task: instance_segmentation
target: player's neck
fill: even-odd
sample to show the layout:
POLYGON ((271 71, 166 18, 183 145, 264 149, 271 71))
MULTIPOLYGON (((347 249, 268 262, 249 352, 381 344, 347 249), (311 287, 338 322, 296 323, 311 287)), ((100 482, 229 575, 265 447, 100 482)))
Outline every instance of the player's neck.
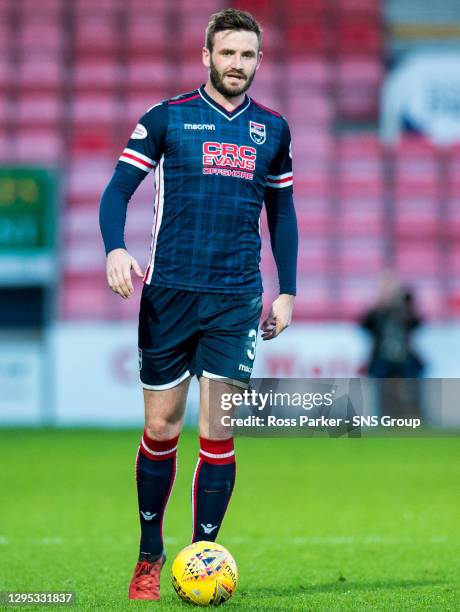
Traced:
POLYGON ((217 103, 230 112, 232 111, 243 103, 245 99, 245 93, 235 97, 228 98, 223 95, 215 89, 210 80, 208 80, 205 85, 204 89, 207 94, 217 103))

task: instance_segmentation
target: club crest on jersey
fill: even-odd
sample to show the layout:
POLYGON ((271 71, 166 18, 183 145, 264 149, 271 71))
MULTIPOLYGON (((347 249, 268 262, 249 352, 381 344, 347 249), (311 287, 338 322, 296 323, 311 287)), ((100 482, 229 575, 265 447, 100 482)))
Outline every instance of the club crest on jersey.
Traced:
POLYGON ((249 131, 251 139, 258 145, 263 144, 266 140, 266 128, 265 124, 258 123, 250 120, 249 125, 249 131))

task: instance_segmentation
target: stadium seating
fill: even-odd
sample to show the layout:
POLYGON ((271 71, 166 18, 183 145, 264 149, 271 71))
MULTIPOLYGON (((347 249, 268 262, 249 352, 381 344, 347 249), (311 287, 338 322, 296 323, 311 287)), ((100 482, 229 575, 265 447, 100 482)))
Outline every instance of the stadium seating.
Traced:
MULTIPOLYGON (((384 147, 378 140, 376 126, 384 67, 384 20, 381 0, 288 0, 283 5, 263 0, 246 0, 233 5, 253 12, 263 22, 265 56, 251 91, 255 99, 286 114, 293 136, 296 203, 300 233, 298 318, 355 318, 376 299, 379 274, 383 268, 393 268, 420 293, 420 302, 427 316, 438 317, 460 313, 460 287, 453 278, 460 268, 460 147, 440 150, 419 138, 404 138, 395 148, 384 147)), ((218 0, 180 0, 178 4, 165 0, 79 0, 69 3, 59 0, 0 0, 0 161, 57 165, 63 170, 63 277, 59 314, 64 318, 136 318, 136 300, 119 300, 105 287, 103 251, 98 231, 97 212, 99 198, 133 126, 149 107, 163 98, 195 87, 206 79, 200 56, 208 15, 222 7, 218 0)), ((148 252, 153 205, 153 178, 148 176, 132 199, 126 232, 128 245, 144 267, 148 252)), ((277 292, 277 281, 265 220, 261 228, 263 240, 262 266, 267 303, 277 292)))

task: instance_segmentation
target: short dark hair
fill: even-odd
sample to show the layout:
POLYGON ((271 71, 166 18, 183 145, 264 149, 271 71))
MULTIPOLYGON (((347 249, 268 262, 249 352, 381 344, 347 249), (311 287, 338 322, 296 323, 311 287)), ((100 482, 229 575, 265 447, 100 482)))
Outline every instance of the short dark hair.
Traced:
POLYGON ((208 50, 212 52, 214 41, 214 35, 218 32, 228 30, 233 30, 237 31, 241 30, 253 32, 257 35, 259 45, 259 49, 262 41, 262 29, 260 25, 250 13, 236 9, 228 8, 212 15, 207 27, 205 37, 205 45, 208 50))

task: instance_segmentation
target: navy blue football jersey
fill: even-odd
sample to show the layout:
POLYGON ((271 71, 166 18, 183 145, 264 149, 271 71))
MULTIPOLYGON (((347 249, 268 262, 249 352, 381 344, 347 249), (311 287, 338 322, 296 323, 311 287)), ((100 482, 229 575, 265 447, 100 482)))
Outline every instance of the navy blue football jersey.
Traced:
POLYGON ((242 104, 230 112, 214 101, 202 86, 197 90, 162 102, 150 108, 141 118, 117 164, 134 173, 154 171, 156 189, 150 258, 144 281, 148 284, 165 287, 217 293, 258 293, 263 291, 259 267, 261 245, 259 223, 266 190, 293 190, 291 140, 288 124, 280 114, 265 107, 246 96, 242 104))

